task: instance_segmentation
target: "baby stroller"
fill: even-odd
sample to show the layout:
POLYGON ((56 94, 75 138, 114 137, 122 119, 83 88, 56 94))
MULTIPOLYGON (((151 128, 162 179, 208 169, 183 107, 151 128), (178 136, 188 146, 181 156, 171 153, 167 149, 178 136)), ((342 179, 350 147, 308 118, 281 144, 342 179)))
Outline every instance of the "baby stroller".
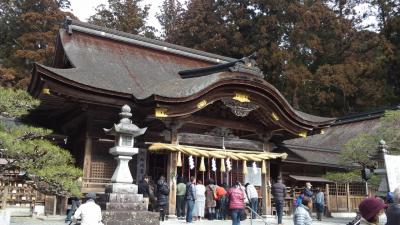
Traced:
POLYGON ((357 215, 352 221, 347 224, 348 225, 359 225, 361 221, 361 215, 357 214, 357 215))

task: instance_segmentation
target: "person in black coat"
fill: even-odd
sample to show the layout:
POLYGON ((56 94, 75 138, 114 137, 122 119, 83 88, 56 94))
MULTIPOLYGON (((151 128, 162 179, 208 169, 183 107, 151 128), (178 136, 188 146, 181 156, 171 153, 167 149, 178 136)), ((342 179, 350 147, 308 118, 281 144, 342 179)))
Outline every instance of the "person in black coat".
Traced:
POLYGON ((149 178, 148 176, 144 176, 142 180, 139 182, 138 189, 138 194, 142 194, 143 195, 143 199, 145 202, 147 206, 147 209, 149 209, 149 201, 150 191, 149 178))
POLYGON ((164 221, 165 217, 165 213, 167 208, 168 203, 169 187, 166 181, 164 176, 161 176, 157 182, 156 194, 157 198, 157 204, 159 209, 160 215, 160 220, 163 221, 164 221))

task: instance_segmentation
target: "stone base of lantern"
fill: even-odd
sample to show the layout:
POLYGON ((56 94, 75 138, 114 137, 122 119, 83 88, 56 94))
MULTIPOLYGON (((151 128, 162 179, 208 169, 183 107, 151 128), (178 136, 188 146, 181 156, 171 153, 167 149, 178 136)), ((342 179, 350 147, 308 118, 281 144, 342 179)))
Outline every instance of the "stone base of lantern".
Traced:
POLYGON ((105 193, 124 193, 137 194, 138 192, 138 186, 135 184, 117 183, 113 183, 111 184, 107 184, 105 188, 105 193))
POLYGON ((100 205, 103 211, 103 221, 104 225, 159 225, 159 213, 147 211, 147 202, 145 202, 142 195, 137 193, 137 185, 133 184, 113 183, 106 186, 106 193, 100 196, 100 205))

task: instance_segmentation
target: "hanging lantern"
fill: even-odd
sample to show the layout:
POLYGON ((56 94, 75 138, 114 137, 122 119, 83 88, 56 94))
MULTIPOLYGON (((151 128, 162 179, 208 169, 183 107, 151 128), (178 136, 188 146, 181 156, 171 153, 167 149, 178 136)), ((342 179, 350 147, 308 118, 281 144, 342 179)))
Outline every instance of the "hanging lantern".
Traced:
POLYGON ((212 171, 216 172, 217 170, 215 158, 212 158, 212 171))
POLYGON ((195 168, 194 163, 193 157, 191 156, 190 155, 188 159, 189 161, 189 167, 190 169, 194 169, 195 168))
POLYGON ((202 172, 206 171, 205 167, 204 158, 205 157, 201 157, 201 163, 200 161, 199 171, 202 172))
POLYGON ((262 174, 266 174, 267 173, 266 164, 265 160, 262 160, 262 174))
POLYGON ((229 158, 227 158, 226 161, 226 165, 228 172, 232 170, 232 166, 229 158))
POLYGON ((258 172, 258 170, 256 162, 253 162, 252 164, 253 174, 257 174, 258 172))
POLYGON ((242 172, 245 176, 248 172, 247 167, 247 161, 243 161, 243 170, 242 172))
POLYGON ((177 157, 177 167, 182 167, 181 153, 179 150, 177 157))
POLYGON ((221 158, 221 163, 220 170, 221 172, 225 172, 226 171, 225 167, 225 163, 223 158, 221 158))

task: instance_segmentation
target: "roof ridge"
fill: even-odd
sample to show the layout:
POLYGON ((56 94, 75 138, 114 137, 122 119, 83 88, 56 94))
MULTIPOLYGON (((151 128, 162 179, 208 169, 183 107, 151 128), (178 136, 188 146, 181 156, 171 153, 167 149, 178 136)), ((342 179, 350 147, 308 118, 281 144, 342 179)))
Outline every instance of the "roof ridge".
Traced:
POLYGON ((356 122, 366 120, 378 118, 383 116, 386 110, 400 110, 400 103, 399 105, 389 106, 383 107, 372 111, 359 113, 355 114, 338 117, 337 119, 332 126, 341 125, 343 124, 356 122))
MULTIPOLYGON (((233 58, 220 55, 203 51, 190 48, 179 45, 173 44, 163 41, 149 38, 139 35, 129 33, 110 28, 103 27, 73 19, 67 16, 64 23, 64 29, 66 29, 69 34, 73 34, 72 33, 74 29, 84 33, 86 28, 87 29, 104 33, 104 35, 100 35, 93 32, 89 34, 96 35, 102 37, 107 37, 106 33, 125 38, 163 47, 165 48, 158 49, 165 51, 177 54, 176 50, 184 53, 188 53, 205 57, 215 60, 208 60, 217 63, 223 63, 237 61, 238 59, 233 58), (79 29, 79 27, 84 28, 84 29, 79 29), (176 51, 170 51, 174 49, 176 51)), ((185 55, 189 57, 191 55, 185 55)))

